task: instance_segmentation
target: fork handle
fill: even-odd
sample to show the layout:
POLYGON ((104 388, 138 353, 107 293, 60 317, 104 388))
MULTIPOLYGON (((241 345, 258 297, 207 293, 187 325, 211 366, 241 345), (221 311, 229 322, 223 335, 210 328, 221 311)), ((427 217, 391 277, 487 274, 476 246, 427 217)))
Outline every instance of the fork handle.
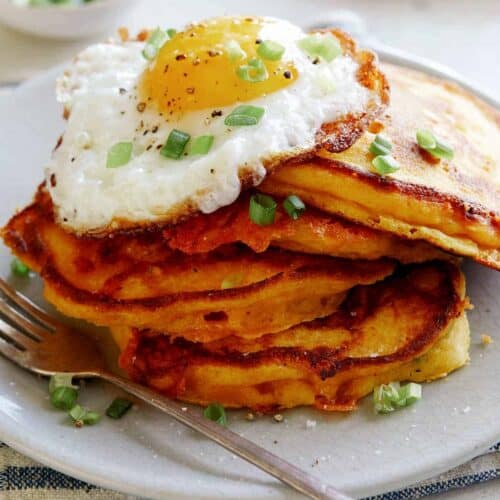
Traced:
POLYGON ((174 401, 161 396, 149 389, 125 379, 109 373, 99 373, 100 377, 164 412, 178 421, 208 437, 230 451, 312 499, 348 500, 352 497, 347 496, 321 480, 290 463, 282 459, 236 433, 212 421, 174 401))

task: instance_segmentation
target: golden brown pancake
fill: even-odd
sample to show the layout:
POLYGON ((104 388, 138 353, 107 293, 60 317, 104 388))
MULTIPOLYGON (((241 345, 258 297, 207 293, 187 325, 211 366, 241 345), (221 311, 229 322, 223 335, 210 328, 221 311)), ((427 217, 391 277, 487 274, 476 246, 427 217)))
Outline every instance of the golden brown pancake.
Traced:
POLYGON ((434 262, 401 268, 397 274, 377 284, 358 287, 351 291, 339 310, 328 317, 298 325, 286 331, 253 339, 233 337, 210 343, 193 343, 180 338, 174 339, 158 331, 113 328, 113 334, 122 351, 121 365, 133 379, 169 396, 201 404, 217 401, 227 407, 248 407, 259 410, 286 408, 302 405, 312 405, 325 410, 353 410, 360 398, 372 391, 376 385, 397 380, 427 381, 443 376, 464 364, 468 359, 469 332, 464 310, 464 277, 454 265, 442 262, 434 262))
POLYGON ((449 259, 451 256, 423 241, 411 241, 400 238, 390 233, 372 229, 310 207, 297 220, 293 220, 283 209, 282 199, 276 200, 278 205, 275 222, 271 225, 261 226, 254 224, 249 218, 249 195, 243 195, 236 202, 211 214, 200 214, 183 222, 166 228, 163 233, 170 247, 188 254, 210 252, 225 244, 240 242, 244 243, 256 252, 264 252, 270 247, 276 247, 298 252, 339 257, 350 259, 376 259, 388 256, 404 263, 419 262, 436 259, 449 259))
POLYGON ((260 186, 263 191, 281 196, 297 194, 308 204, 373 228, 385 230, 411 240, 425 240, 449 252, 469 257, 500 270, 500 113, 455 85, 406 68, 384 65, 391 88, 391 104, 379 123, 375 123, 351 148, 337 155, 324 151, 313 161, 289 163, 279 169, 260 186), (367 151, 377 132, 382 132, 393 144, 392 154, 402 167, 391 175, 382 176, 376 173, 371 164, 373 155, 367 151), (415 137, 417 129, 429 129, 454 149, 454 160, 436 160, 418 147, 415 137))
POLYGON ((162 328, 168 323, 170 333, 196 341, 208 341, 232 335, 252 338, 267 333, 280 331, 298 323, 331 314, 338 306, 349 289, 356 285, 373 283, 392 273, 396 262, 388 259, 350 261, 324 256, 315 256, 275 249, 258 254, 243 246, 227 245, 209 253, 186 255, 169 247, 161 231, 148 231, 105 238, 78 237, 66 231, 54 222, 50 200, 42 189, 34 203, 12 219, 3 232, 4 240, 20 258, 40 274, 44 281, 46 298, 62 312, 70 316, 84 319, 99 325, 131 326, 141 328, 162 328))

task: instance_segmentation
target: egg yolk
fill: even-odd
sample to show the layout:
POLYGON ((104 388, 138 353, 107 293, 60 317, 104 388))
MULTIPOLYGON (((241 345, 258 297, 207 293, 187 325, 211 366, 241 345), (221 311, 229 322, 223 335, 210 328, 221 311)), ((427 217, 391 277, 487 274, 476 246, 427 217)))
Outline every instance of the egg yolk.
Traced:
POLYGON ((265 80, 256 82, 248 81, 238 76, 238 67, 247 65, 252 59, 259 58, 257 51, 260 43, 259 34, 264 23, 272 22, 253 17, 243 18, 225 17, 211 20, 190 27, 185 31, 175 34, 171 40, 167 41, 159 51, 154 62, 146 69, 142 81, 142 91, 148 100, 155 102, 159 109, 172 115, 195 110, 225 106, 254 99, 277 91, 290 85, 298 75, 292 62, 263 60, 268 76, 265 80), (231 58, 229 48, 235 41, 244 52, 241 58, 231 58))

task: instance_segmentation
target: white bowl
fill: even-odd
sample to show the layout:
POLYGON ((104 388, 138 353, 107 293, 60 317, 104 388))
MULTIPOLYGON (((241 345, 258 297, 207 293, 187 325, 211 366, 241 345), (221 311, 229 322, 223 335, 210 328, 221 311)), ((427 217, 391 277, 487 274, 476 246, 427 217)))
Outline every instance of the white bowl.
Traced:
POLYGON ((54 5, 39 7, 20 6, 13 3, 9 0, 0 0, 0 21, 14 29, 29 34, 52 39, 74 39, 87 37, 104 32, 111 27, 115 28, 119 26, 120 19, 124 19, 126 12, 139 0, 96 0, 87 4, 62 6, 54 5))

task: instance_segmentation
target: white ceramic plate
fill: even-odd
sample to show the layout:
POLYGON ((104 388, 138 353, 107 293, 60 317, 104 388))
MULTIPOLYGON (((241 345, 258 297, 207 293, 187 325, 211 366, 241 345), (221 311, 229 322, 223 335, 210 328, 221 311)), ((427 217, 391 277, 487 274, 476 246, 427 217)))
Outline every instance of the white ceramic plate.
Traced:
MULTIPOLYGON (((500 320, 500 274, 467 262, 468 292, 476 308, 469 314, 472 331, 471 364, 448 378, 425 386, 423 400, 412 408, 387 416, 374 416, 368 397, 354 414, 326 414, 303 409, 286 412, 284 422, 278 425, 269 416, 250 423, 244 419, 244 412, 230 412, 231 428, 357 497, 388 491, 440 473, 477 455, 500 438, 500 393, 498 389, 500 342, 497 331, 500 320), (494 343, 484 348, 480 341, 481 332, 496 336, 494 343), (308 419, 317 422, 312 429, 305 426, 308 419)), ((104 419, 98 426, 78 430, 69 425, 62 414, 52 409, 47 398, 47 383, 24 372, 5 360, 0 358, 0 439, 21 452, 51 467, 89 482, 137 495, 159 498, 293 498, 291 492, 261 472, 153 409, 143 406, 117 422, 104 419)), ((21 87, 11 96, 0 99, 0 197, 0 223, 4 223, 13 211, 29 200, 42 175, 41 168, 63 126, 61 112, 53 98, 53 82, 57 71, 51 71, 21 87)), ((82 392, 83 403, 102 411, 117 392, 111 387, 96 382, 88 384, 82 392)), ((15 280, 15 285, 41 303, 40 282, 35 278, 27 281, 15 280)), ((0 248, 0 272, 7 276, 10 259, 5 248, 0 248)), ((417 64, 398 54, 398 60, 411 66, 417 64)), ((386 58, 394 61, 396 56, 387 53, 386 58)))

